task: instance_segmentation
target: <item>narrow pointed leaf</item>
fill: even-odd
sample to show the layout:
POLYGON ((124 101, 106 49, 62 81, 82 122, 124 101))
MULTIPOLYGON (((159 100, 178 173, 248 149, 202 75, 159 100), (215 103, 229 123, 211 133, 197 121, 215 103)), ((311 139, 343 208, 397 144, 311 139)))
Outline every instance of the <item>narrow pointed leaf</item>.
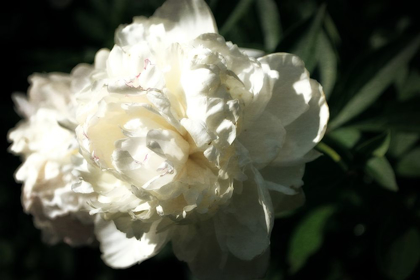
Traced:
POLYGON ((325 17, 324 24, 325 29, 328 36, 331 40, 335 46, 340 45, 341 43, 341 38, 338 31, 336 26, 329 13, 326 13, 325 17))
POLYGON ((264 35, 264 41, 265 47, 268 53, 273 51, 279 42, 282 35, 282 29, 281 25, 279 12, 278 7, 275 1, 271 0, 257 0, 257 6, 259 17, 264 35))
POLYGON ((420 36, 417 36, 414 40, 397 55, 390 60, 383 68, 378 71, 376 75, 361 88, 356 94, 344 107, 336 117, 329 124, 330 130, 338 127, 350 120, 365 110, 376 101, 386 88, 394 82, 395 80, 396 73, 410 61, 417 51, 420 45, 420 36))
POLYGON ((414 271, 417 267, 419 263, 420 259, 420 235, 418 230, 414 228, 411 228, 393 242, 390 247, 385 257, 384 269, 387 276, 394 280, 403 280, 408 278, 414 271))
POLYGON ((303 21, 292 30, 287 33, 276 49, 277 52, 289 52, 294 54, 298 56, 305 62, 305 66, 310 73, 314 68, 318 60, 317 51, 318 46, 317 44, 320 32, 321 32, 322 28, 323 19, 325 14, 325 5, 322 5, 314 16, 308 20, 303 21))
POLYGON ((226 21, 219 31, 221 35, 225 36, 246 13, 251 6, 251 4, 255 1, 253 0, 240 0, 239 2, 226 21))
POLYGON ((417 133, 397 132, 392 135, 389 151, 389 152, 393 157, 398 158, 400 157, 412 148, 415 144, 420 138, 420 135, 417 133))
POLYGON ((406 177, 420 177, 420 148, 416 148, 407 154, 397 163, 396 170, 399 175, 406 177))
POLYGON ((420 96, 420 74, 418 71, 414 70, 413 71, 409 73, 407 78, 404 82, 399 88, 398 95, 398 99, 401 101, 405 101, 411 99, 411 98, 416 96, 420 96))
POLYGON ((380 185, 385 188, 392 191, 398 191, 398 187, 395 176, 394 172, 391 165, 385 157, 373 157, 366 163, 365 172, 375 181, 380 185))
POLYGON ((294 273, 304 266, 308 258, 318 251, 322 244, 323 240, 323 231, 328 220, 334 212, 334 207, 330 206, 324 206, 314 210, 305 217, 297 227, 294 232, 291 240, 288 258, 291 273, 294 273))
POLYGON ((352 128, 342 128, 332 131, 327 136, 344 147, 349 149, 354 147, 355 144, 359 141, 361 137, 361 133, 359 130, 352 128))
POLYGON ((325 95, 328 99, 334 86, 336 81, 337 67, 337 57, 332 45, 325 33, 326 32, 321 32, 319 36, 318 43, 319 62, 318 60, 319 67, 320 81, 323 87, 325 95))
POLYGON ((401 132, 420 132, 420 111, 418 108, 420 98, 416 98, 410 100, 403 103, 396 103, 394 102, 385 108, 382 114, 376 117, 369 119, 367 119, 349 126, 347 127, 358 129, 363 131, 380 132, 386 130, 393 130, 401 132))
POLYGON ((386 153, 388 150, 390 144, 391 138, 390 134, 391 133, 387 132, 370 139, 356 147, 356 152, 365 156, 365 157, 369 157, 373 156, 378 157, 383 157, 386 153))

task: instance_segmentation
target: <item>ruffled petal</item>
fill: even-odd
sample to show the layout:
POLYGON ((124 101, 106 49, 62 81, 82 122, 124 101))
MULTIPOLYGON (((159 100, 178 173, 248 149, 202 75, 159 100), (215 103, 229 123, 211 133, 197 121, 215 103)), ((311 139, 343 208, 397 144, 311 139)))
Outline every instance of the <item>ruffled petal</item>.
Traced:
POLYGON ((309 74, 305 68, 303 61, 294 55, 285 53, 275 53, 258 59, 262 65, 268 65, 270 69, 279 72, 277 77, 273 75, 273 91, 271 99, 267 105, 266 110, 279 118, 285 127, 294 121, 308 109, 308 103, 312 96, 312 91, 309 76, 309 74))
POLYGON ((305 166, 304 162, 293 166, 280 167, 274 166, 267 166, 260 171, 266 182, 268 190, 269 189, 274 211, 277 216, 283 212, 293 210, 303 205, 305 201, 305 196, 301 187, 303 184, 302 178, 304 174, 305 166))
POLYGON ((272 191, 274 190, 270 190, 270 194, 272 202, 275 215, 279 215, 283 213, 283 212, 295 210, 297 208, 301 206, 305 203, 305 195, 302 189, 300 188, 296 188, 294 194, 287 193, 283 192, 279 192, 278 190, 272 191))
POLYGON ((280 167, 272 166, 268 166, 264 168, 260 171, 264 179, 268 181, 288 187, 301 187, 303 184, 302 178, 304 174, 305 168, 305 164, 302 163, 294 166, 280 167))
POLYGON ((233 196, 229 207, 218 213, 214 219, 215 229, 219 243, 226 244, 226 248, 236 257, 243 260, 251 260, 265 251, 269 247, 270 241, 270 235, 273 223, 272 208, 271 201, 263 179, 256 169, 253 168, 252 171, 247 172, 247 176, 251 178, 243 183, 241 193, 237 193, 233 196))
POLYGON ((156 233, 157 223, 153 224, 149 232, 144 234, 140 239, 136 239, 135 237, 127 238, 126 234, 117 229, 113 221, 107 221, 98 216, 98 217, 95 223, 95 233, 97 238, 100 243, 100 247, 102 254, 102 258, 107 265, 113 268, 126 268, 143 261, 157 254, 167 242, 167 238, 168 232, 160 233, 156 233))
POLYGON ((329 111, 322 88, 319 83, 314 80, 310 80, 312 93, 312 97, 309 103, 309 109, 289 125, 285 126, 286 132, 286 139, 284 144, 273 164, 281 166, 287 166, 294 165, 302 161, 306 162, 314 159, 320 154, 316 152, 311 151, 322 138, 326 130, 329 115, 329 111))
POLYGON ((270 250, 268 249, 261 254, 256 256, 251 260, 242 260, 236 257, 228 251, 225 247, 221 247, 220 243, 216 237, 215 229, 211 220, 195 226, 191 225, 178 227, 176 235, 173 239, 173 246, 174 252, 179 259, 187 262, 191 270, 196 277, 201 280, 211 280, 215 279, 226 280, 244 280, 259 279, 263 277, 267 269, 269 262, 270 250))
POLYGON ((243 131, 238 139, 245 148, 247 149, 255 167, 262 168, 271 162, 278 154, 285 140, 286 132, 279 119, 272 114, 265 111, 256 121, 252 122, 248 128, 243 131))
POLYGON ((154 17, 159 18, 163 20, 167 36, 171 42, 184 42, 189 41, 204 33, 217 33, 217 27, 211 11, 205 2, 201 0, 168 0, 155 12, 154 17))

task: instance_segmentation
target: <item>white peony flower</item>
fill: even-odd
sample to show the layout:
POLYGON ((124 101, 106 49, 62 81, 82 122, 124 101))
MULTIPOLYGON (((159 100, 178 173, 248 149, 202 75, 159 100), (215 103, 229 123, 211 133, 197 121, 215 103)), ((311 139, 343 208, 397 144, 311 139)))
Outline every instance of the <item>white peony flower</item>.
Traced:
POLYGON ((96 69, 90 76, 91 83, 78 93, 77 126, 76 133, 84 160, 78 168, 78 174, 84 180, 75 186, 75 191, 95 194, 96 198, 91 201, 91 214, 100 213, 103 218, 96 221, 95 232, 100 243, 104 261, 111 267, 124 268, 154 256, 167 242, 171 242, 176 256, 186 262, 199 279, 253 279, 263 276, 268 265, 270 237, 275 211, 289 210, 303 203, 302 180, 305 163, 316 158, 319 154, 313 150, 324 134, 329 114, 321 86, 309 77, 302 61, 292 54, 278 53, 255 59, 250 57, 219 35, 211 13, 203 0, 169 0, 150 18, 135 18, 133 23, 119 28, 115 36, 116 44, 111 51, 101 50, 96 57, 96 69))
POLYGON ((92 70, 87 65, 80 65, 74 69, 72 75, 55 73, 46 75, 34 74, 29 79, 31 85, 28 98, 20 95, 13 95, 18 111, 25 119, 9 132, 9 139, 13 142, 10 148, 12 152, 21 155, 24 162, 15 175, 17 181, 23 182, 22 201, 25 212, 33 215, 35 226, 42 230, 43 238, 46 243, 53 244, 62 241, 71 245, 89 244, 94 240, 93 227, 93 217, 88 214, 85 205, 89 195, 80 195, 72 191, 72 185, 80 179, 71 174, 75 166, 71 158, 78 154, 78 145, 74 131, 74 124, 75 104, 74 92, 86 82, 83 77, 92 70))
POLYGON ((263 276, 268 265, 270 238, 275 213, 295 208, 303 203, 302 180, 305 164, 319 156, 313 149, 324 135, 329 114, 321 86, 309 77, 302 61, 293 54, 278 53, 254 59, 249 50, 242 50, 219 35, 211 12, 203 0, 168 0, 151 18, 137 17, 132 24, 118 28, 115 37, 116 44, 112 50, 100 50, 96 55, 94 67, 80 65, 70 74, 32 75, 29 100, 15 95, 18 110, 26 119, 8 134, 13 143, 10 151, 23 155, 24 163, 16 174, 16 179, 24 183, 22 199, 25 211, 33 215, 36 226, 42 229, 47 242, 55 243, 61 240, 74 245, 92 242, 92 229, 100 243, 103 259, 111 267, 124 268, 143 261, 157 254, 170 241, 176 256, 186 262, 199 279, 255 279, 263 276), (84 211, 88 202, 91 216, 84 211))

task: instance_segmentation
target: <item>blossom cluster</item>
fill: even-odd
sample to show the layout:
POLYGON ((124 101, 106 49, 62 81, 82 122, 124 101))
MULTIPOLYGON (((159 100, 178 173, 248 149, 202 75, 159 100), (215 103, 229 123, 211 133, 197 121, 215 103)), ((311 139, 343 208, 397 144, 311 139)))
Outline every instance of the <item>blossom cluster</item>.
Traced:
POLYGON ((14 95, 17 110, 24 118, 9 134, 12 152, 21 155, 24 162, 16 174, 16 180, 23 182, 22 202, 25 211, 33 215, 35 225, 42 230, 45 241, 52 244, 63 241, 71 245, 86 245, 98 240, 104 263, 114 268, 126 268, 156 255, 169 242, 177 258, 188 263, 191 270, 199 279, 255 279, 263 276, 268 266, 270 237, 276 213, 300 206, 305 200, 301 189, 305 164, 319 156, 313 147, 323 138, 329 114, 322 87, 310 77, 301 60, 292 54, 277 53, 255 58, 219 35, 211 12, 203 0, 168 0, 150 18, 136 17, 131 24, 119 27, 115 34, 115 44, 112 50, 102 49, 97 52, 94 65, 79 64, 70 74, 55 73, 31 76, 28 97, 14 95))

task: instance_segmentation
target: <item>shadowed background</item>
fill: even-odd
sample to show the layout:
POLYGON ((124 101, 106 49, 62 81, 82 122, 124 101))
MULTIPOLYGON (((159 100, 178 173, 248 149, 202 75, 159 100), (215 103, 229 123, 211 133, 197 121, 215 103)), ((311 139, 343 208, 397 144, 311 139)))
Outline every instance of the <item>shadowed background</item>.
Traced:
MULTIPOLYGON (((327 1, 307 0, 303 1, 245 0, 226 1, 208 0, 221 34, 239 46, 264 50, 268 53, 276 51, 297 53, 304 60, 311 75, 324 86, 331 112, 331 122, 326 136, 318 148, 326 155, 308 164, 304 178, 307 201, 302 208, 277 218, 272 235, 272 261, 266 280, 295 279, 419 279, 420 241, 420 93, 419 17, 412 1, 404 0, 396 2, 388 0, 354 1, 345 0, 327 1)), ((39 0, 33 1, 15 0, 1 10, 2 70, 1 128, 3 144, 1 166, 3 174, 0 187, 0 279, 76 279, 80 277, 94 279, 161 279, 169 275, 181 279, 193 279, 185 264, 176 260, 168 246, 158 256, 125 270, 113 270, 102 263, 98 247, 72 248, 64 244, 49 246, 41 242, 40 231, 33 226, 32 217, 24 214, 20 202, 21 186, 14 182, 13 175, 20 162, 19 158, 6 152, 9 145, 5 135, 20 119, 14 110, 10 96, 14 92, 26 92, 28 86, 27 77, 34 72, 68 72, 80 62, 92 63, 97 50, 104 47, 112 48, 114 32, 118 25, 130 23, 133 16, 149 16, 164 2, 153 0, 39 0)))

